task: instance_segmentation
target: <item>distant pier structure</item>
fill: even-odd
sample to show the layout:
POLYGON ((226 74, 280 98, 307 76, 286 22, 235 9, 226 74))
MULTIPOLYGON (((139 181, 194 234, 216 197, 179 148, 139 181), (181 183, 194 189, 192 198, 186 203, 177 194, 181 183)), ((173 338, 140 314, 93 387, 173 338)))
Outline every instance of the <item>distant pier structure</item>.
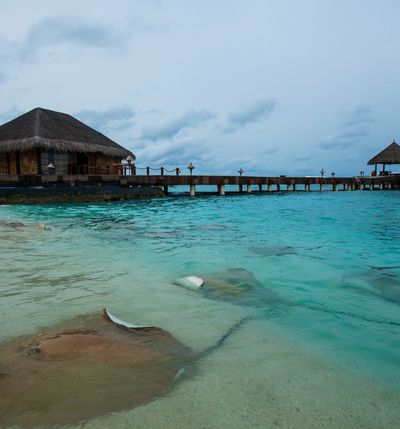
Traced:
POLYGON ((106 136, 86 125, 69 115, 41 108, 36 108, 7 123, 0 126, 0 187, 22 188, 49 187, 56 188, 75 187, 83 192, 84 187, 118 186, 125 188, 161 188, 166 195, 175 186, 186 186, 190 195, 194 196, 201 186, 214 187, 216 193, 222 196, 229 192, 237 192, 245 194, 260 192, 324 191, 377 190, 400 188, 400 175, 386 169, 387 165, 400 164, 400 147, 395 141, 368 162, 375 166, 372 176, 335 177, 333 172, 330 177, 325 177, 323 168, 320 176, 295 177, 291 176, 247 176, 241 168, 238 175, 192 175, 195 167, 192 163, 187 167, 191 173, 183 176, 178 168, 170 170, 163 167, 155 169, 148 166, 140 168, 134 164, 135 155, 106 136), (378 171, 378 165, 383 165, 382 171, 378 171))

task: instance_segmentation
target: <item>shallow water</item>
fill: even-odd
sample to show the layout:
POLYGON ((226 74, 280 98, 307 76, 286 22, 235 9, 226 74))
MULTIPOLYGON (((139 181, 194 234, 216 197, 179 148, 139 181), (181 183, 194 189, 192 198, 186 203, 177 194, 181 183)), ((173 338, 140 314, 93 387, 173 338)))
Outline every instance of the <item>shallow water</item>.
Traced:
POLYGON ((0 304, 2 328, 0 340, 31 333, 64 319, 107 307, 120 317, 131 322, 161 326, 194 350, 200 351, 214 344, 236 321, 249 316, 253 317, 220 348, 199 363, 200 369, 196 377, 181 382, 166 396, 133 410, 105 415, 85 423, 85 427, 177 427, 372 427, 396 427, 400 414, 400 301, 400 193, 396 191, 368 192, 283 193, 270 195, 204 196, 199 198, 177 197, 117 203, 19 206, 0 206, 0 220, 22 222, 26 225, 21 231, 0 226, 0 304), (209 299, 195 291, 190 291, 171 284, 175 277, 212 273, 234 268, 243 268, 253 273, 262 286, 278 294, 282 301, 268 305, 239 305, 232 301, 209 299), (37 228, 38 222, 51 226, 51 231, 37 228))

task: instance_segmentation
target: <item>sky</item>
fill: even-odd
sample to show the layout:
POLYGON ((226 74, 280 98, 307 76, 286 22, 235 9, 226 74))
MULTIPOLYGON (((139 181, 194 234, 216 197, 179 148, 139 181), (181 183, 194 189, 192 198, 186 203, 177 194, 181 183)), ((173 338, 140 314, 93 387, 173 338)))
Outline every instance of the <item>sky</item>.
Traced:
POLYGON ((38 106, 71 114, 135 153, 137 167, 147 166, 184 169, 192 161, 196 174, 236 174, 241 167, 247 175, 318 175, 322 167, 329 174, 352 175, 370 171, 367 161, 395 139, 400 142, 400 0, 84 0, 0 0, 0 125, 38 106))

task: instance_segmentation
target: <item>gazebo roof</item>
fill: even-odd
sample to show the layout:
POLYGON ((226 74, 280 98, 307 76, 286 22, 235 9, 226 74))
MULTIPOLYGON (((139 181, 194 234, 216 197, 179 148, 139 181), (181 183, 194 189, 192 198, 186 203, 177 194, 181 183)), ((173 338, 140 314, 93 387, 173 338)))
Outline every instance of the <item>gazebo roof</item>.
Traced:
POLYGON ((81 122, 70 115, 41 108, 36 108, 0 126, 0 152, 12 152, 18 150, 28 150, 34 148, 52 149, 56 151, 64 152, 68 151, 90 153, 100 153, 110 156, 114 156, 125 158, 129 155, 135 158, 133 154, 129 151, 99 132, 81 122))
POLYGON ((368 162, 369 166, 371 164, 400 164, 400 145, 395 142, 395 140, 393 140, 393 142, 386 148, 379 153, 368 162))

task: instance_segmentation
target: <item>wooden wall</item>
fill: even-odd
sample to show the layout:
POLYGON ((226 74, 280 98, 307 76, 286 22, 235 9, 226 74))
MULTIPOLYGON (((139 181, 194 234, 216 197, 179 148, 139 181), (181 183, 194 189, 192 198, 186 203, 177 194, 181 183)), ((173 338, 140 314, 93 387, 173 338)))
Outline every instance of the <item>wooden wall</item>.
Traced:
POLYGON ((69 174, 70 154, 67 152, 41 151, 41 174, 49 174, 48 164, 51 163, 55 166, 55 170, 52 171, 52 174, 59 175, 64 175, 69 174))
POLYGON ((117 163, 116 162, 115 157, 112 157, 101 154, 97 154, 96 159, 96 169, 99 175, 100 174, 112 174, 114 173, 114 169, 113 164, 117 163))
POLYGON ((20 155, 20 168, 21 174, 38 174, 38 154, 36 149, 32 149, 30 150, 21 152, 20 155))
MULTIPOLYGON (((77 162, 77 153, 46 151, 39 152, 35 149, 24 151, 6 154, 0 154, 0 174, 8 174, 13 175, 24 174, 28 175, 33 174, 49 174, 48 164, 53 163, 56 169, 50 173, 56 175, 78 174, 77 170, 74 172, 70 171, 70 166, 76 166, 77 162)), ((87 169, 87 174, 115 174, 115 169, 114 164, 120 162, 120 159, 97 153, 95 154, 88 154, 87 169)))
POLYGON ((8 154, 6 153, 0 153, 0 174, 9 174, 9 165, 8 154))

